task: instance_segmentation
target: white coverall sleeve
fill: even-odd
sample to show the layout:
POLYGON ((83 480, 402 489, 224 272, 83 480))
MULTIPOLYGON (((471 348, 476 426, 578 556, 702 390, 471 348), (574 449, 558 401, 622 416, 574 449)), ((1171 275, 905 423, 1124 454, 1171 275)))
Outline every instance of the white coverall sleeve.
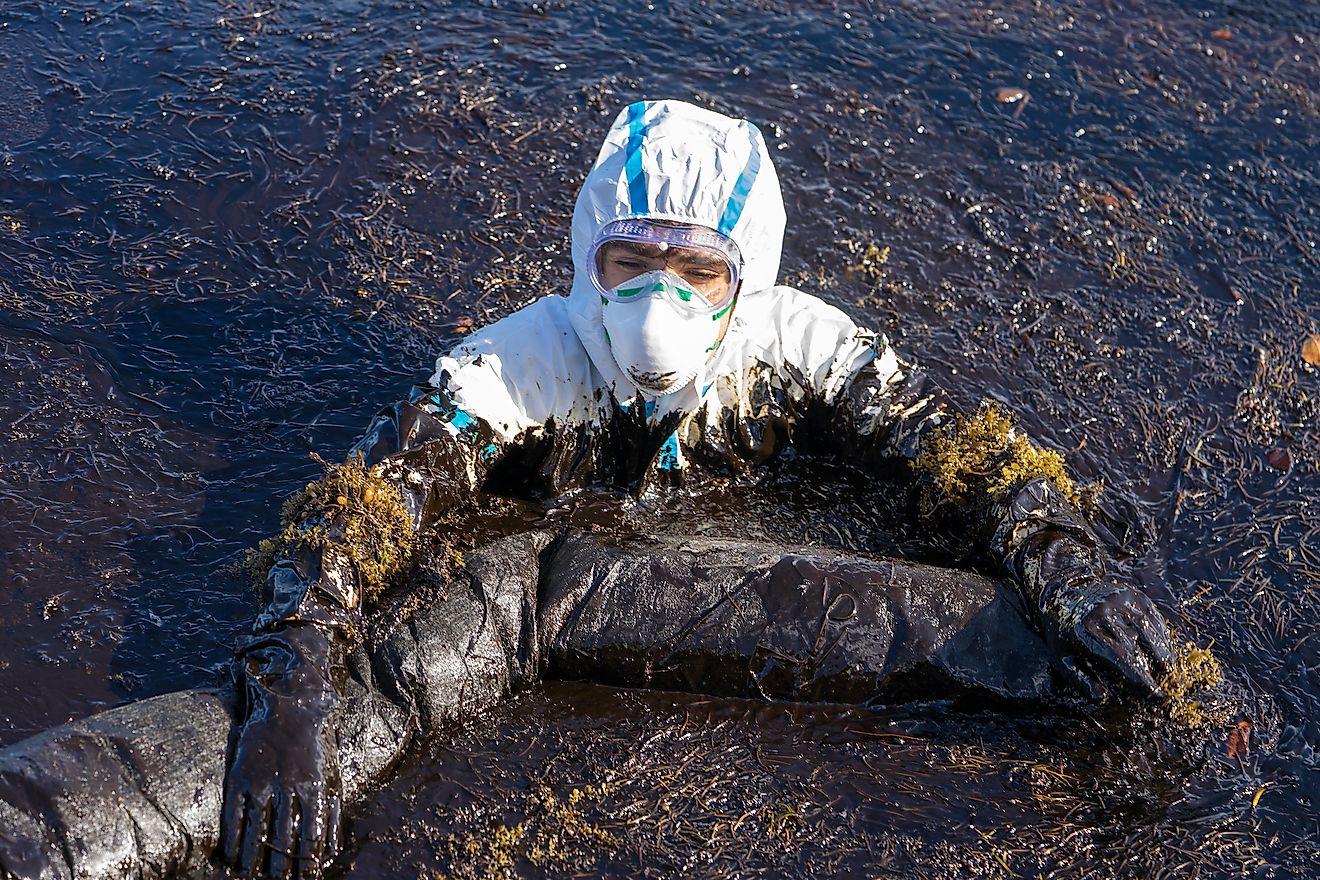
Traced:
POLYGON ((471 420, 484 421, 497 439, 507 444, 527 431, 540 429, 552 416, 560 423, 586 421, 594 414, 593 371, 587 355, 569 321, 563 298, 549 295, 480 330, 438 359, 431 385, 445 393, 460 415, 448 423, 455 433, 471 420))
POLYGON ((774 305, 776 337, 781 347, 780 355, 784 363, 800 371, 809 392, 827 402, 836 402, 863 373, 870 373, 870 378, 883 384, 893 380, 899 371, 898 361, 885 335, 861 328, 841 310, 813 296, 791 288, 781 287, 773 290, 779 300, 774 305))

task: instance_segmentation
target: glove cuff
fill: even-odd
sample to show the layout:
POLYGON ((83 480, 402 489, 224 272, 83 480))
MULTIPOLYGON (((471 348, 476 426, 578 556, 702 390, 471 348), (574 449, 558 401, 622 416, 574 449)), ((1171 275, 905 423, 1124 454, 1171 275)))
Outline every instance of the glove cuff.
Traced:
POLYGON ((275 631, 259 633, 240 642, 232 667, 236 689, 246 700, 246 715, 259 705, 273 711, 284 709, 317 718, 327 718, 339 703, 339 690, 335 680, 342 679, 344 646, 334 630, 327 631, 318 626, 292 624, 275 631))
POLYGON ((1019 583, 1027 600, 1037 611, 1042 628, 1054 636, 1070 633, 1096 604, 1122 588, 1105 580, 1106 566, 1095 537, 1061 490, 1041 476, 1024 483, 997 513, 991 545, 1003 561, 1004 570, 1019 583))
POLYGON ((1090 550, 1098 563, 1100 558, 1094 552, 1097 543, 1094 536, 1062 491, 1046 478, 1038 477, 1025 482, 1012 494, 1007 502, 999 505, 988 519, 991 530, 990 548, 1002 560, 1006 573, 1020 577, 1024 574, 1024 566, 1034 549, 1042 543, 1035 537, 1042 532, 1070 539, 1080 547, 1090 550))
POLYGON ((270 602, 258 617, 253 629, 259 632, 273 631, 289 624, 306 623, 345 633, 351 632, 361 604, 360 578, 352 562, 334 547, 325 547, 317 554, 303 554, 298 558, 281 558, 276 561, 267 574, 267 588, 270 602))
POLYGON ((1093 577, 1087 577, 1076 581, 1062 580, 1051 583, 1042 598, 1040 610, 1043 619, 1049 621, 1060 635, 1075 634, 1090 611, 1106 599, 1123 591, 1124 587, 1113 582, 1093 577))

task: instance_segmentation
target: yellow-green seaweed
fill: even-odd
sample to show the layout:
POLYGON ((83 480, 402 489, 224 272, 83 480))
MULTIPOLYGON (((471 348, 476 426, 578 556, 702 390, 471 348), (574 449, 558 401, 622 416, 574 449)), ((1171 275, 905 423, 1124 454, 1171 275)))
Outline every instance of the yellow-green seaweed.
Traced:
POLYGON ((889 246, 880 247, 874 243, 865 243, 846 239, 843 243, 851 254, 859 258, 857 263, 848 266, 845 270, 845 276, 849 281, 856 277, 873 284, 878 283, 883 279, 885 270, 891 251, 889 246))
POLYGON ((924 451, 912 462, 915 468, 931 476, 939 496, 960 506, 973 506, 987 502, 1007 502, 1014 491, 1027 481, 1039 477, 1046 477, 1075 505, 1081 503, 1081 496, 1067 473, 1061 454, 1032 445, 1022 433, 1014 431, 1013 418, 995 402, 985 400, 973 416, 958 414, 951 424, 944 425, 928 440, 924 451))
POLYGON ((587 857, 602 852, 614 852, 621 845, 618 837, 589 820, 580 809, 583 804, 599 800, 612 790, 609 782, 575 788, 563 799, 547 786, 538 786, 529 798, 525 820, 514 823, 495 823, 478 833, 468 833, 450 841, 455 865, 451 873, 435 875, 435 880, 473 880, 489 878, 512 878, 517 861, 525 860, 542 872, 570 867, 587 857))
POLYGON ((1189 641, 1176 650, 1173 665, 1160 683, 1165 695, 1164 703, 1169 717, 1176 725, 1188 729, 1197 729, 1214 724, 1222 723, 1221 713, 1210 709, 1203 696, 1222 682, 1222 672, 1219 663, 1208 648, 1198 648, 1189 641))
POLYGON ((280 533, 262 541, 248 553, 240 568, 259 586, 264 584, 268 569, 279 556, 321 552, 331 547, 345 555, 358 572, 364 605, 372 603, 405 576, 420 546, 399 488, 357 459, 340 464, 325 464, 326 474, 289 497, 282 508, 280 533))

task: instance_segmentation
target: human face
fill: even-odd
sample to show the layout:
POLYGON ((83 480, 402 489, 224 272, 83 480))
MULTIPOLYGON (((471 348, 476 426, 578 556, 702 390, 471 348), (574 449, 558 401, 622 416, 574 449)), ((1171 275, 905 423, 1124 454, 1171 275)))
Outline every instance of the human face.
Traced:
MULTIPOLYGON (((719 303, 727 297, 730 281, 730 271, 727 262, 718 256, 701 250, 673 247, 665 248, 661 245, 636 242, 611 242, 602 247, 598 257, 600 263, 599 278, 607 287, 614 288, 646 272, 658 269, 670 271, 679 276, 710 304, 719 303)), ((715 346, 721 343, 730 325, 736 301, 724 309, 720 317, 715 346)))
POLYGON ((588 269, 593 283, 607 299, 625 300, 640 293, 631 289, 635 278, 670 275, 675 286, 675 306, 709 314, 721 314, 730 306, 739 283, 742 258, 737 244, 725 235, 704 226, 641 218, 629 218, 609 223, 599 231, 588 254, 588 269), (623 279, 621 284, 606 283, 606 267, 612 280, 623 279))

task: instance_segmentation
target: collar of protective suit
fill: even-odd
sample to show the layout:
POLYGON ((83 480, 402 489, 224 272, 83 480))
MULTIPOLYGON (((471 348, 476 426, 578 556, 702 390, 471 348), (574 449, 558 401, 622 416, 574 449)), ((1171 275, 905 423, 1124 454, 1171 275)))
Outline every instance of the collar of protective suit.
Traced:
MULTIPOLYGON (((779 182, 762 135, 755 125, 680 101, 639 101, 623 109, 615 120, 576 200, 572 228, 572 250, 575 272, 568 308, 573 327, 597 370, 620 401, 634 397, 639 391, 616 366, 602 325, 600 295, 591 282, 586 264, 588 251, 602 227, 617 220, 640 217, 707 226, 731 237, 740 248, 744 261, 740 298, 746 299, 772 287, 778 274, 786 217, 779 182)), ((693 410, 719 371, 716 357, 691 385, 663 396, 659 411, 693 410)))

